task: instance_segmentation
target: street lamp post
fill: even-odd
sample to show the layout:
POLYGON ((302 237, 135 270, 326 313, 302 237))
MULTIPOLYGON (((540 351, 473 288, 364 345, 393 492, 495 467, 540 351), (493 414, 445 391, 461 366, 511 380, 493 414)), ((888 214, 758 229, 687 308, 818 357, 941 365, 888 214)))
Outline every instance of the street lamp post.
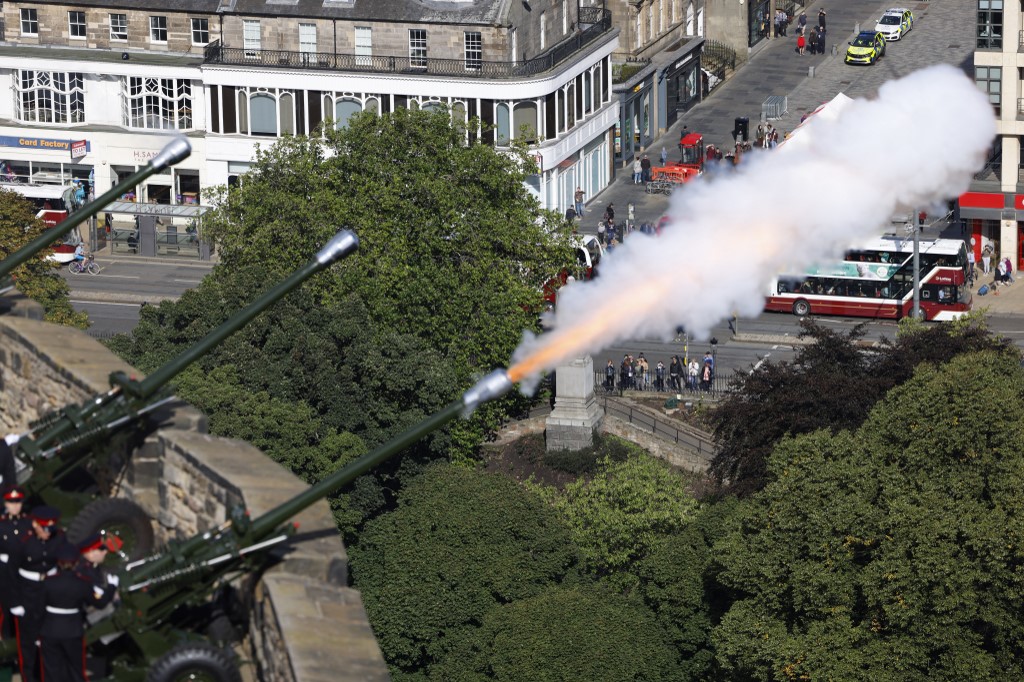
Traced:
POLYGON ((915 319, 920 319, 920 262, 919 237, 920 227, 916 224, 917 218, 917 211, 916 207, 911 210, 909 225, 913 233, 913 305, 912 314, 915 319))

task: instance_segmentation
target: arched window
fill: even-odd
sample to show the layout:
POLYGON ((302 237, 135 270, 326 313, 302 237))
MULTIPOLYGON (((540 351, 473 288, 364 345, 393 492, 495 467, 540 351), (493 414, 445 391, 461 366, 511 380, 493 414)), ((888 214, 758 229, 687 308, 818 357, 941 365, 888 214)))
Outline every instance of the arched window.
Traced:
POLYGON ((510 139, 510 118, 508 105, 504 103, 497 104, 496 114, 497 132, 496 144, 501 145, 507 145, 510 139))
POLYGON ((520 102, 515 105, 513 112, 514 130, 515 136, 531 143, 536 142, 538 138, 537 132, 538 128, 537 117, 537 106, 535 102, 520 102))
POLYGON ((248 103, 248 95, 246 90, 240 88, 237 93, 237 107, 239 123, 239 132, 242 134, 249 134, 248 115, 249 110, 248 103))
POLYGON ((584 94, 583 98, 584 104, 584 114, 590 114, 593 108, 593 95, 592 80, 593 76, 591 72, 585 72, 583 75, 584 94))
POLYGON ((278 106, 279 110, 279 119, 281 123, 280 133, 283 135, 295 135, 295 118, 294 95, 289 92, 280 94, 278 106))
POLYGON ((437 112, 441 110, 442 106, 441 102, 437 101, 426 101, 421 104, 421 109, 425 111, 432 112, 437 112))
POLYGON ((361 104, 356 101, 345 99, 339 99, 335 105, 335 126, 339 129, 347 127, 349 119, 355 114, 362 110, 361 104))
POLYGON ((380 108, 380 103, 378 99, 374 97, 371 97, 366 99, 364 110, 378 115, 380 108))
POLYGON ((256 93, 250 99, 251 135, 277 135, 277 121, 276 102, 272 95, 265 93, 256 93))
POLYGON ((575 125, 576 119, 576 89, 575 82, 572 82, 565 91, 567 110, 568 114, 567 119, 567 129, 571 129, 575 125))

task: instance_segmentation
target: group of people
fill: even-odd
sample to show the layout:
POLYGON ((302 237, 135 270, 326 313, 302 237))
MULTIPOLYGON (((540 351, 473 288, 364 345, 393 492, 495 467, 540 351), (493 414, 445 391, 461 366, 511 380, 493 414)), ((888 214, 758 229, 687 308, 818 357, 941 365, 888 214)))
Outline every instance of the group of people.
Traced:
POLYGON ((616 375, 618 375, 618 390, 629 390, 667 392, 680 392, 685 388, 694 392, 699 390, 710 391, 713 383, 715 360, 713 355, 709 350, 701 362, 695 357, 687 361, 677 355, 672 355, 668 367, 660 360, 652 367, 642 352, 635 358, 627 353, 617 366, 612 359, 608 359, 605 369, 604 389, 608 392, 616 390, 616 375))
POLYGON ((805 51, 809 49, 810 54, 825 54, 826 48, 826 22, 827 13, 824 8, 819 10, 817 26, 811 29, 808 37, 807 26, 808 21, 806 12, 802 12, 798 20, 797 33, 797 53, 802 56, 808 53, 805 51))
POLYGON ((779 139, 778 130, 773 127, 771 123, 765 124, 759 124, 756 132, 755 145, 758 148, 773 149, 777 147, 779 143, 779 139))
POLYGON ((15 485, 13 458, 10 448, 18 439, 9 436, 0 442, 0 481, 3 485, 3 512, 0 516, 0 605, 3 617, 0 629, 4 638, 13 638, 17 640, 19 669, 22 681, 77 682, 86 680, 84 653, 84 626, 87 609, 103 609, 116 598, 118 576, 104 572, 102 563, 111 549, 120 549, 115 538, 96 534, 77 544, 72 544, 60 527, 61 511, 49 506, 35 506, 30 513, 25 513, 26 493, 15 485))

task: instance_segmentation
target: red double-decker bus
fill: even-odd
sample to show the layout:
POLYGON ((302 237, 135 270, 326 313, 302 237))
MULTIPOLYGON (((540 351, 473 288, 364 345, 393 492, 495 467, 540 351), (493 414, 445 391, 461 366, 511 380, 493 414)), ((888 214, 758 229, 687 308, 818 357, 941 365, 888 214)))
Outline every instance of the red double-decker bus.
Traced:
MULTIPOLYGON (((899 319, 913 314, 913 243, 911 239, 894 235, 886 235, 845 253, 843 260, 811 267, 801 274, 784 274, 773 280, 766 301, 765 310, 805 315, 837 315, 842 316, 899 319)), ((923 319, 940 321, 954 319, 971 309, 972 295, 967 283, 967 253, 964 241, 953 239, 936 239, 919 241, 920 263, 920 308, 923 319)))

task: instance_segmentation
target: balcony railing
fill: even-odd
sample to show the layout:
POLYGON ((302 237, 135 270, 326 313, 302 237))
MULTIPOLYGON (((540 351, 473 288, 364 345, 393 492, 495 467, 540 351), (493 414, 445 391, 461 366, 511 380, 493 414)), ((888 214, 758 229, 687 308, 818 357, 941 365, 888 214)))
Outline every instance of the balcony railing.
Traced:
POLYGON ((495 79, 511 79, 537 75, 551 70, 577 53, 611 29, 611 12, 597 7, 580 8, 580 31, 554 47, 544 55, 519 62, 493 62, 489 61, 424 57, 343 54, 330 52, 303 52, 226 47, 217 40, 206 46, 204 52, 204 63, 248 66, 257 65, 272 67, 353 72, 418 74, 495 79))

